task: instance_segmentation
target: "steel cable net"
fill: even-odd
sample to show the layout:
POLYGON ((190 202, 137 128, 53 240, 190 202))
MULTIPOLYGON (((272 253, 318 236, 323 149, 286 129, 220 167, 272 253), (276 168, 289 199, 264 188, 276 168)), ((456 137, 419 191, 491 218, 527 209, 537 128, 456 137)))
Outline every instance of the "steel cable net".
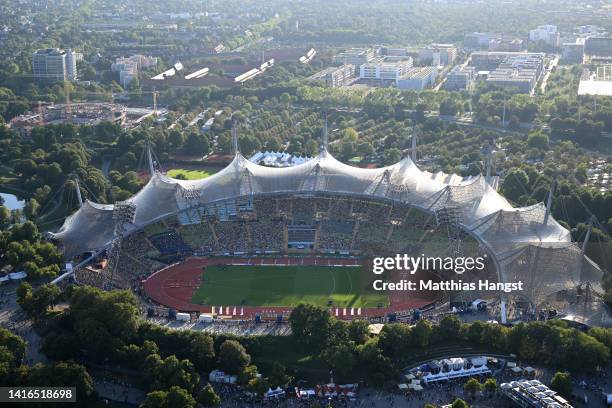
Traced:
POLYGON ((597 285, 601 278, 602 274, 601 270, 583 254, 582 250, 574 243, 567 243, 563 246, 547 247, 529 245, 500 260, 502 280, 506 282, 523 282, 523 292, 518 294, 536 305, 545 301, 548 296, 563 290, 569 290, 584 282, 591 282, 597 285))
POLYGON ((544 204, 540 203, 529 207, 507 210, 500 210, 476 222, 470 227, 474 233, 485 241, 499 254, 510 251, 530 243, 542 246, 564 246, 571 241, 571 233, 551 217, 544 225, 546 210, 544 204))
POLYGON ((58 232, 54 234, 54 238, 59 240, 62 244, 64 253, 71 256, 76 255, 93 249, 105 247, 114 237, 113 205, 106 205, 98 204, 86 201, 80 209, 68 218, 58 232))
POLYGON ((132 203, 136 206, 135 225, 142 226, 151 220, 176 212, 179 208, 176 199, 177 190, 179 189, 179 184, 172 179, 156 172, 142 190, 133 197, 126 201, 132 203))

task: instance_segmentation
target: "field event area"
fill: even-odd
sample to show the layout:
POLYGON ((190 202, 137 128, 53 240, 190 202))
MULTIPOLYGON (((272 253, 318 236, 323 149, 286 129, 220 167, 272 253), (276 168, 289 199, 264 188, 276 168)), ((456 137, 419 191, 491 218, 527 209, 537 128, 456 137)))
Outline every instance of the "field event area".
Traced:
POLYGON ((204 268, 201 285, 193 295, 192 303, 197 304, 226 305, 273 306, 295 306, 300 303, 309 303, 321 306, 331 305, 338 307, 376 307, 389 305, 389 299, 386 293, 377 293, 368 288, 367 276, 363 266, 338 267, 316 266, 284 266, 220 265, 212 265, 204 268))

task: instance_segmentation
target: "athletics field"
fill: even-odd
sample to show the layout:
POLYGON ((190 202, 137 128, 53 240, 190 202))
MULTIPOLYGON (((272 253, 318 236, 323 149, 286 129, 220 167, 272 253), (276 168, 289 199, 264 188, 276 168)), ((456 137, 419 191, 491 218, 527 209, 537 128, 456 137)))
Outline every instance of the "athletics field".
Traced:
POLYGON ((331 299, 330 312, 336 317, 349 319, 357 317, 379 317, 395 311, 404 311, 429 305, 439 297, 435 293, 415 292, 376 292, 371 289, 371 280, 376 278, 367 262, 357 259, 310 257, 221 257, 217 258, 190 258, 157 271, 142 282, 144 292, 153 302, 180 311, 210 313, 238 319, 251 318, 259 313, 288 314, 294 306, 302 302, 312 303, 326 307, 331 299))
POLYGON ((329 302, 336 307, 372 308, 389 306, 389 298, 386 293, 372 291, 363 266, 339 266, 335 267, 299 265, 291 266, 279 265, 209 265, 203 268, 201 284, 192 296, 191 303, 206 305, 239 305, 265 307, 283 306, 288 307, 295 306, 300 303, 309 303, 321 306, 329 306, 329 302))

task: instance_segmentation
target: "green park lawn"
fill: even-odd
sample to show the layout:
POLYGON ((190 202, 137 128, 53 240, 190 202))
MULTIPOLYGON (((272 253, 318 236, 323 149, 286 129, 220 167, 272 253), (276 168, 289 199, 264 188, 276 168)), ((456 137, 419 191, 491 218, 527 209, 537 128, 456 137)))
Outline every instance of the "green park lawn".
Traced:
POLYGON ((246 306, 295 306, 301 303, 309 303, 325 307, 331 299, 334 307, 376 307, 380 304, 388 307, 389 301, 387 294, 366 290, 365 274, 362 267, 281 266, 262 266, 220 265, 204 268, 202 283, 193 296, 192 302, 197 304, 220 305, 240 305, 244 301, 246 306))
POLYGON ((177 178, 178 175, 181 174, 188 180, 194 180, 206 178, 213 174, 213 172, 206 170, 191 170, 178 168, 176 169, 172 169, 167 172, 168 177, 177 178))

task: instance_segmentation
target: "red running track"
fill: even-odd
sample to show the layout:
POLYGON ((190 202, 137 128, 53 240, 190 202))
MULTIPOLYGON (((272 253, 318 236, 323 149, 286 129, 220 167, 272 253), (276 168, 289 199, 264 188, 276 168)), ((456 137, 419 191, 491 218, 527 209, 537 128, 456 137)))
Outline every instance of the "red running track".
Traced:
MULTIPOLYGON (((197 258, 193 257, 179 263, 168 266, 154 273, 143 282, 144 290, 147 296, 158 304, 184 312, 212 313, 238 319, 251 318, 258 314, 273 315, 290 313, 292 307, 277 307, 227 306, 203 305, 191 303, 191 298, 200 285, 203 268, 208 265, 321 265, 329 266, 340 265, 348 266, 361 264, 361 260, 353 259, 325 258, 291 258, 287 257, 273 258, 197 258)), ((351 308, 330 308, 332 315, 345 319, 384 316, 391 312, 421 308, 435 301, 435 297, 417 294, 408 300, 403 296, 390 296, 390 306, 386 308, 363 308, 358 316, 356 307, 351 314, 351 308)))

